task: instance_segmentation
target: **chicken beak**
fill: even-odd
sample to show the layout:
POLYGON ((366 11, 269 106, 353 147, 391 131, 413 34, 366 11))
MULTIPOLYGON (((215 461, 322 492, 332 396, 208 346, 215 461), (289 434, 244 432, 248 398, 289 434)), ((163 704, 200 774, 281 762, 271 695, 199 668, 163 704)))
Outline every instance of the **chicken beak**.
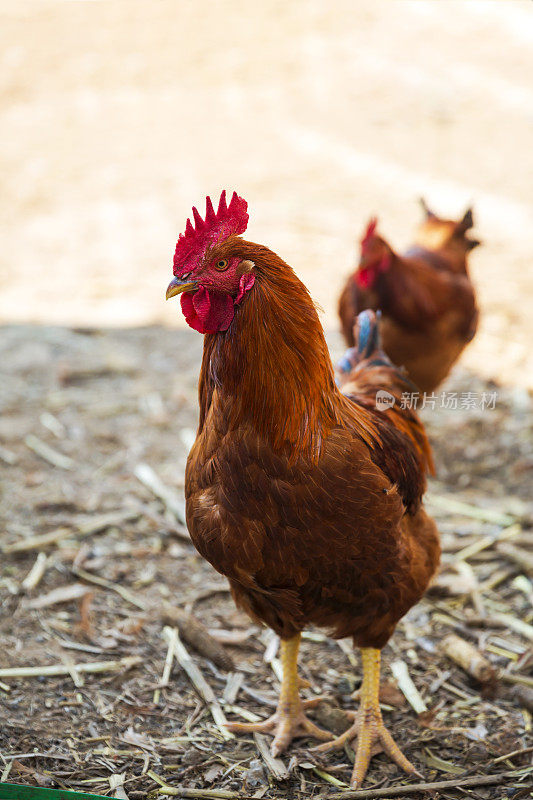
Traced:
POLYGON ((197 283, 194 281, 186 280, 182 280, 176 277, 174 277, 170 283, 166 291, 166 298, 167 300, 175 296, 184 292, 195 290, 197 287, 197 283))

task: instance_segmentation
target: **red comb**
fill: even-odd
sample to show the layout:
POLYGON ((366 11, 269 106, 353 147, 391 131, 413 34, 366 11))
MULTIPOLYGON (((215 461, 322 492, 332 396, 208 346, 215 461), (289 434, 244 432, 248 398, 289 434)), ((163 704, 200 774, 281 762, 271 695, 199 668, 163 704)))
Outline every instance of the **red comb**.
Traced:
POLYGON ((234 192, 228 206, 226 202, 226 194, 225 189, 221 194, 216 214, 210 197, 206 197, 206 206, 205 221, 200 215, 196 207, 193 207, 194 226, 188 218, 185 233, 180 235, 176 247, 173 265, 173 271, 175 275, 187 269, 193 269, 196 263, 203 255, 209 246, 223 241, 231 235, 238 235, 245 231, 248 223, 247 202, 234 192))
POLYGON ((375 234, 378 222, 377 217, 372 217, 369 222, 367 228, 361 242, 362 251, 366 248, 375 234))

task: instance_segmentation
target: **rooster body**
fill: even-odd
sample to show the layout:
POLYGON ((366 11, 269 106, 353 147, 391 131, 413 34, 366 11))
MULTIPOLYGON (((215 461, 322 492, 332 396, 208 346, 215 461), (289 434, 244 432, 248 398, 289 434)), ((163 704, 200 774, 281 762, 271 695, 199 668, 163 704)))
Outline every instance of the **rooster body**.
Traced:
POLYGON ((228 577, 237 603, 287 639, 311 623, 328 628, 337 639, 352 636, 358 646, 383 647, 398 621, 421 596, 434 569, 434 528, 419 505, 424 488, 424 443, 413 440, 390 421, 357 402, 357 380, 346 385, 355 398, 350 400, 336 388, 318 317, 307 291, 287 265, 271 253, 261 265, 255 245, 238 243, 264 274, 232 323, 231 332, 206 336, 200 380, 201 425, 188 461, 186 475, 187 521, 195 547, 214 567, 228 577), (289 286, 300 306, 300 315, 282 315, 289 286), (282 303, 265 278, 268 269, 284 283, 282 303))
POLYGON ((339 313, 343 334, 348 345, 353 346, 353 327, 357 315, 366 308, 382 311, 381 333, 384 350, 394 363, 405 368, 409 376, 422 392, 431 392, 443 381, 467 344, 475 336, 478 314, 474 290, 468 274, 467 253, 480 242, 465 236, 474 223, 470 209, 459 223, 439 218, 425 206, 426 217, 417 234, 415 244, 402 255, 397 254, 384 239, 376 233, 376 220, 370 222, 361 244, 361 259, 357 270, 347 281, 339 299, 339 313))
MULTIPOLYGON (((237 265, 234 278, 234 315, 228 327, 206 335, 199 384, 200 416, 197 438, 188 459, 185 486, 188 528, 197 550, 229 580, 234 599, 241 608, 276 631, 289 648, 309 624, 325 627, 337 638, 351 636, 357 646, 379 652, 390 637, 398 620, 420 599, 439 561, 437 528, 420 506, 431 456, 423 428, 413 412, 400 408, 399 399, 406 387, 405 378, 388 362, 372 363, 374 353, 352 352, 342 391, 337 387, 321 326, 309 294, 289 266, 268 249, 230 234, 209 248, 196 273, 177 269, 169 296, 201 285, 204 264, 237 265), (384 413, 374 410, 376 388, 386 388, 399 402, 384 413), (243 298, 238 298, 243 275, 255 279, 243 298)), ((286 690, 300 729, 278 708, 273 752, 280 752, 295 734, 331 738, 303 717, 295 688, 286 690)), ((415 771, 401 753, 395 758, 407 771, 415 771)), ((225 301, 212 297, 210 308, 222 309, 225 301)), ((356 786, 366 771, 360 763, 356 786)), ((226 316, 219 312, 219 323, 226 326, 226 316)), ((198 302, 196 308, 201 318, 204 307, 198 302)), ((206 317, 214 325, 211 310, 206 317)))

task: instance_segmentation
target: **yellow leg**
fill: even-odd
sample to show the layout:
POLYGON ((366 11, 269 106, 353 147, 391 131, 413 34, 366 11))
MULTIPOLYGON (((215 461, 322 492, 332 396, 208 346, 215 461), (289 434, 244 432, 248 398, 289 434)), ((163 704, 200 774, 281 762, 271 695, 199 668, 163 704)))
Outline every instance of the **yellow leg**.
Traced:
POLYGON ((367 771, 372 754, 372 747, 379 742, 383 750, 407 773, 423 778, 403 754, 384 725, 379 704, 380 650, 369 648, 361 648, 363 672, 363 678, 360 694, 360 706, 353 725, 339 737, 314 749, 322 751, 341 748, 347 743, 357 739, 356 756, 351 781, 352 788, 356 789, 361 787, 367 771))
POLYGON ((234 732, 260 732, 271 733, 274 737, 271 747, 272 756, 277 756, 284 751, 295 737, 309 736, 323 740, 332 739, 332 734, 319 728, 304 716, 304 709, 315 706, 323 699, 319 697, 302 701, 299 695, 299 679, 297 669, 297 661, 300 642, 300 633, 291 639, 281 641, 281 660, 283 672, 281 689, 276 712, 265 721, 258 723, 227 723, 228 729, 234 732))

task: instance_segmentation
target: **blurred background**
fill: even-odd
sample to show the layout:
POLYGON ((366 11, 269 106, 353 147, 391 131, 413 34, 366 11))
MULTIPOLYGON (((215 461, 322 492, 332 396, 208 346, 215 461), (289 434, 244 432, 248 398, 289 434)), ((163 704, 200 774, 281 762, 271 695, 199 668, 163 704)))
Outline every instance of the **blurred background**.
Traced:
POLYGON ((336 301, 345 276, 353 264, 361 232, 371 214, 378 213, 382 232, 397 248, 407 245, 421 215, 416 199, 423 194, 437 213, 457 217, 473 202, 478 235, 485 242, 470 259, 483 313, 478 338, 463 356, 463 364, 485 376, 520 384, 533 383, 531 298, 532 260, 533 9, 530 0, 398 0, 394 1, 341 0, 333 6, 322 0, 267 1, 247 6, 228 0, 203 5, 185 0, 100 0, 0 0, 1 100, 2 246, 0 252, 0 321, 111 327, 151 324, 185 325, 177 304, 164 304, 174 245, 193 204, 203 207, 205 195, 236 189, 248 200, 251 217, 247 237, 271 247, 293 266, 322 308, 325 328, 337 329, 336 301))
MULTIPOLYGON (((108 793, 112 781, 125 776, 129 800, 144 800, 155 787, 146 757, 167 781, 237 790, 258 760, 254 743, 221 744, 182 669, 159 691, 167 646, 162 636, 164 600, 192 611, 210 630, 233 636, 235 667, 273 700, 272 672, 262 650, 269 640, 234 608, 224 581, 194 550, 183 523, 184 469, 197 424, 197 384, 203 338, 185 325, 178 302, 164 303, 175 244, 194 203, 203 211, 206 196, 236 189, 249 203, 248 239, 269 246, 295 268, 319 305, 334 360, 344 351, 336 310, 338 295, 358 256, 360 237, 371 215, 379 215, 381 233, 399 250, 408 245, 422 216, 418 201, 422 194, 437 214, 458 219, 472 203, 481 245, 469 258, 481 309, 480 329, 444 385, 458 393, 497 394, 494 407, 425 408, 421 413, 436 455, 437 475, 431 481, 426 503, 442 534, 443 562, 434 590, 400 624, 384 660, 401 658, 431 710, 423 724, 409 708, 390 708, 394 735, 430 781, 454 776, 465 767, 485 775, 529 754, 533 705, 530 671, 533 630, 531 566, 533 443, 533 239, 533 3, 529 0, 264 0, 257 2, 178 0, 0 0, 0 519, 0 669, 60 664, 71 674, 26 680, 1 673, 3 779, 108 793), (444 654, 440 644, 451 630, 467 637, 505 678, 482 689, 444 654), (71 663, 112 658, 132 671, 83 679, 71 663), (169 745, 192 725, 194 736, 169 745)), ((357 670, 332 640, 317 640, 316 632, 302 644, 306 678, 334 698, 352 691, 357 670)), ((332 776, 314 777, 293 771, 291 794, 323 793, 332 776)), ((195 651, 194 656, 219 698, 226 697, 227 679, 195 651)), ((397 768, 378 758, 370 769, 377 786, 398 777, 397 768)), ((241 694, 238 703, 264 715, 265 708, 241 694)), ((343 781, 350 776, 347 769, 327 763, 343 781)), ((285 782, 271 797, 287 798, 285 782)))

